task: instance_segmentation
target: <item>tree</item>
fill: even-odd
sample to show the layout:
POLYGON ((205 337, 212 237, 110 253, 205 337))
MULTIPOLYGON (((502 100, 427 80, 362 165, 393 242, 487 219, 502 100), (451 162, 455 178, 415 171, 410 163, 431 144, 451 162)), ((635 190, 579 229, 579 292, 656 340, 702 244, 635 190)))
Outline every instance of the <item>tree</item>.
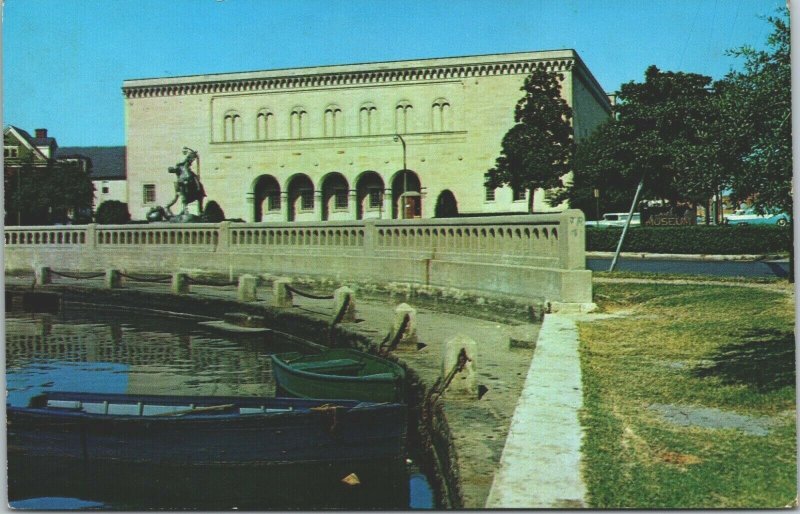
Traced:
MULTIPOLYGON (((767 40, 768 50, 756 50, 746 45, 730 53, 745 59, 743 72, 733 71, 724 78, 721 96, 721 113, 726 130, 724 134, 726 146, 736 165, 731 167, 731 196, 734 202, 750 201, 758 213, 779 210, 787 213, 793 230, 791 105, 790 27, 788 10, 783 8, 778 16, 766 18, 774 28, 767 40)), ((794 250, 790 246, 789 281, 794 283, 794 250)))
POLYGON ((212 200, 207 203, 203 212, 202 217, 203 221, 211 223, 216 223, 224 221, 225 217, 224 212, 220 206, 216 201, 212 200))
POLYGON ((31 159, 22 163, 19 168, 6 170, 5 197, 6 221, 16 223, 18 219, 21 224, 30 224, 39 225, 68 222, 70 215, 74 216, 83 211, 91 210, 94 192, 94 187, 88 172, 83 171, 78 163, 51 161, 42 167, 35 167, 31 159))
POLYGON ((718 163, 720 148, 715 139, 717 117, 711 78, 700 74, 677 72, 662 72, 654 65, 646 69, 644 83, 631 82, 621 85, 616 114, 577 146, 575 169, 572 183, 567 190, 555 196, 557 200, 569 199, 572 205, 583 207, 595 187, 599 189, 605 202, 617 210, 628 210, 639 180, 644 177, 643 198, 663 200, 673 206, 681 202, 703 203, 715 194, 726 180, 718 163))
POLYGON ((115 200, 107 200, 100 204, 97 209, 95 216, 96 222, 100 224, 124 224, 130 221, 131 217, 129 212, 127 203, 122 202, 115 200))
POLYGON ((533 197, 536 189, 550 189, 563 187, 562 177, 569 172, 574 152, 574 146, 571 122, 572 112, 566 101, 561 96, 560 82, 564 79, 562 75, 549 73, 543 69, 537 69, 526 79, 522 89, 526 95, 517 102, 514 119, 516 123, 503 137, 501 154, 497 159, 494 167, 487 173, 486 186, 492 188, 509 185, 513 190, 528 190, 528 212, 533 212, 533 197))
POLYGON ((790 36, 788 12, 784 8, 779 16, 766 18, 773 26, 773 31, 767 39, 768 50, 758 51, 747 45, 729 53, 745 59, 743 71, 733 71, 724 78, 721 99, 721 110, 726 126, 725 138, 728 151, 735 156, 737 165, 732 168, 732 196, 735 201, 750 201, 759 212, 777 209, 785 211, 792 217, 791 87, 790 36))

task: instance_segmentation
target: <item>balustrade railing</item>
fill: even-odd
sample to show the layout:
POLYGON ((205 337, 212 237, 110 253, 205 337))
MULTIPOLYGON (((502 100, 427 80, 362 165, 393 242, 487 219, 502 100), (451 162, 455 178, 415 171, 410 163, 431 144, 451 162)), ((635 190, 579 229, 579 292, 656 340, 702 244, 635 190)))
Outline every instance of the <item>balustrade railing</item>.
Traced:
POLYGON ((88 246, 98 249, 120 247, 193 247, 234 252, 309 251, 318 253, 359 252, 367 256, 392 255, 434 259, 447 258, 494 262, 499 258, 504 262, 583 270, 585 237, 583 215, 578 211, 570 210, 561 213, 519 216, 410 220, 369 220, 354 222, 244 223, 196 224, 96 225, 55 227, 5 227, 5 245, 8 250, 18 247, 49 247, 88 246))

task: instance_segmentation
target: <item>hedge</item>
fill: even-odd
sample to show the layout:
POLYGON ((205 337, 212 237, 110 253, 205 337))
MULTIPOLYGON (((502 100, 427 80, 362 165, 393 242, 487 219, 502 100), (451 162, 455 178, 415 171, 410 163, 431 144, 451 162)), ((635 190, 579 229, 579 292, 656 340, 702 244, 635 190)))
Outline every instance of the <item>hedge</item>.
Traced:
MULTIPOLYGON (((646 252, 651 253, 724 255, 725 254, 760 254, 782 252, 789 252, 792 242, 792 226, 781 227, 773 226, 708 226, 701 225, 678 227, 630 227, 621 250, 627 252, 646 252)), ((587 227, 586 234, 586 251, 615 251, 621 234, 622 228, 605 228, 587 227)))

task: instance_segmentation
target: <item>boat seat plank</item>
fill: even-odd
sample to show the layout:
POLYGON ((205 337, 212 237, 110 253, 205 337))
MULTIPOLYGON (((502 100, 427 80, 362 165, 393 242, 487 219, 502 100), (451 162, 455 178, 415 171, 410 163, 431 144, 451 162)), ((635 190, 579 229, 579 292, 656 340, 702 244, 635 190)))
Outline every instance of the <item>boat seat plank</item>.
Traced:
POLYGON ((335 359, 323 361, 299 362, 291 364, 291 367, 298 370, 316 372, 337 370, 346 371, 356 371, 362 367, 364 363, 351 359, 342 358, 344 359, 335 359))

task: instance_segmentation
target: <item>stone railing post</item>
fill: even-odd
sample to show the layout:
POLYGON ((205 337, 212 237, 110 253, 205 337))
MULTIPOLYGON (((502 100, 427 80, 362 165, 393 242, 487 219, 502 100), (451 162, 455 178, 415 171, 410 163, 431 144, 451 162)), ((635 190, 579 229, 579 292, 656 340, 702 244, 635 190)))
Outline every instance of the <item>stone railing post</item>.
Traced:
POLYGON ((346 301, 348 302, 345 313, 341 319, 341 322, 353 322, 356 320, 355 297, 354 291, 350 288, 345 286, 339 288, 334 291, 334 313, 339 314, 343 308, 346 301))
POLYGON ((375 220, 364 220, 364 252, 366 256, 374 256, 377 244, 377 239, 378 237, 375 220))
POLYGON ((189 279, 188 274, 184 272, 177 272, 172 274, 171 291, 176 294, 187 294, 190 292, 189 279))
POLYGON ((224 221, 219 223, 218 230, 218 246, 220 249, 229 250, 231 245, 231 221, 224 221))
POLYGON ((274 307, 285 308, 293 307, 293 294, 286 288, 291 284, 291 280, 287 278, 276 278, 273 283, 274 307))
POLYGON ((50 284, 52 281, 51 269, 46 266, 37 266, 35 269, 35 275, 36 285, 41 285, 50 284))
POLYGON ((105 275, 105 287, 109 289, 115 289, 121 287, 121 277, 120 270, 116 269, 107 269, 105 275))
POLYGON ((466 360, 462 370, 455 372, 449 384, 445 389, 448 394, 453 394, 472 398, 477 396, 476 371, 477 343, 469 337, 459 334, 446 342, 444 352, 442 370, 443 379, 447 379, 448 377, 459 364, 462 350, 465 352, 466 360))
POLYGON ((569 209, 564 211, 559 215, 560 221, 558 228, 558 235, 559 241, 558 248, 560 265, 563 269, 574 270, 582 270, 586 268, 585 249, 586 245, 585 226, 585 217, 582 211, 575 209, 569 209))
POLYGON ((88 224, 86 226, 85 233, 86 243, 85 243, 88 247, 93 249, 97 247, 97 232, 96 234, 97 224, 88 224))
POLYGON ((257 301, 257 290, 256 286, 257 282, 257 278, 253 275, 245 274, 239 277, 237 295, 240 301, 248 302, 257 301))
POLYGON ((400 336, 397 347, 416 345, 418 341, 416 330, 416 309, 405 303, 401 303, 396 307, 394 320, 392 330, 392 334, 397 334, 401 328, 405 318, 408 316, 408 321, 400 336))

